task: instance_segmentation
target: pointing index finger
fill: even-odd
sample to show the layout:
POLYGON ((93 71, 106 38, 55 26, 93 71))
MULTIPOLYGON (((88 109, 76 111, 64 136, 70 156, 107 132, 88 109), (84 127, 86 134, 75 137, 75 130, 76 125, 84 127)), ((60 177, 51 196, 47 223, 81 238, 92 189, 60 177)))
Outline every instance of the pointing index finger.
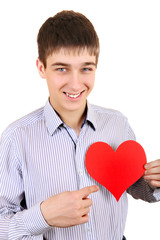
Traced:
POLYGON ((82 198, 84 198, 91 194, 92 193, 94 193, 98 191, 99 189, 100 188, 96 185, 92 185, 94 186, 90 186, 80 189, 79 192, 82 198))

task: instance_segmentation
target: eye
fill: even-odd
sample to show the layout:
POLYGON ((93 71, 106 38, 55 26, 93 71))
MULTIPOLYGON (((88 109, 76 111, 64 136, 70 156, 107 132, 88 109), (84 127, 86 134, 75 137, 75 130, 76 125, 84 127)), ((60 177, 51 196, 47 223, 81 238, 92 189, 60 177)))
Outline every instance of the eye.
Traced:
POLYGON ((57 68, 56 70, 59 72, 66 72, 66 68, 57 68))
POLYGON ((86 68, 88 67, 82 69, 83 72, 87 72, 92 71, 92 68, 86 68))

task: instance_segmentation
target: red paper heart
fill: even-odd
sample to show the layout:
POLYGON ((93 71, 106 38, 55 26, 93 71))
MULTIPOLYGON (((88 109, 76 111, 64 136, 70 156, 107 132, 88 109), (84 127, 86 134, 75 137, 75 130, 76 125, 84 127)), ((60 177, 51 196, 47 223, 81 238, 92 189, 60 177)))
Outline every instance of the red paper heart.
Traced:
POLYGON ((118 147, 116 151, 113 150, 110 145, 103 142, 97 142, 91 145, 88 150, 86 154, 85 164, 87 170, 91 177, 106 188, 113 194, 117 201, 118 201, 123 193, 144 174, 145 168, 144 170, 144 165, 147 161, 145 152, 140 144, 131 140, 129 140, 124 142, 118 147))

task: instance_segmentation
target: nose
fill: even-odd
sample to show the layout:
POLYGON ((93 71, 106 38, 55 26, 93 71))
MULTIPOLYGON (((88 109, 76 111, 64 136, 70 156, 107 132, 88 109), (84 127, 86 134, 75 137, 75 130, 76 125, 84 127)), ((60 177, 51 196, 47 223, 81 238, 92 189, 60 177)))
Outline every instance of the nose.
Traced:
POLYGON ((77 92, 81 89, 81 85, 82 85, 80 76, 78 72, 76 71, 75 71, 71 73, 69 80, 70 88, 73 92, 77 92))

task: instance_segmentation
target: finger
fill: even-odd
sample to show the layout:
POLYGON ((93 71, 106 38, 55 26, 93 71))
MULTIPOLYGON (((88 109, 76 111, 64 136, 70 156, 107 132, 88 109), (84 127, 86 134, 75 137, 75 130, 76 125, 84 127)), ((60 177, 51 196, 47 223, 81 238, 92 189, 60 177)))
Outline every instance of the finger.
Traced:
POLYGON ((92 206, 93 202, 91 199, 88 198, 86 199, 87 198, 83 199, 82 204, 83 202, 83 208, 88 208, 92 206))
POLYGON ((152 168, 159 166, 160 166, 160 159, 153 161, 146 164, 144 166, 146 170, 152 168))
POLYGON ((160 187, 160 181, 152 180, 151 183, 154 187, 160 187))
POLYGON ((152 174, 154 175, 150 175, 144 176, 144 179, 149 180, 156 180, 160 181, 160 174, 152 174))
POLYGON ((145 175, 159 174, 160 174, 160 165, 159 167, 155 167, 147 170, 145 171, 145 175))
POLYGON ((89 214, 90 210, 90 208, 86 208, 81 211, 81 215, 82 217, 89 214))
POLYGON ((91 193, 94 193, 98 191, 99 189, 100 188, 96 185, 92 185, 94 186, 89 186, 81 189, 80 188, 79 193, 82 198, 84 198, 88 197, 91 193))
POLYGON ((89 220, 89 215, 87 214, 85 215, 83 215, 80 220, 80 224, 87 223, 89 220))

